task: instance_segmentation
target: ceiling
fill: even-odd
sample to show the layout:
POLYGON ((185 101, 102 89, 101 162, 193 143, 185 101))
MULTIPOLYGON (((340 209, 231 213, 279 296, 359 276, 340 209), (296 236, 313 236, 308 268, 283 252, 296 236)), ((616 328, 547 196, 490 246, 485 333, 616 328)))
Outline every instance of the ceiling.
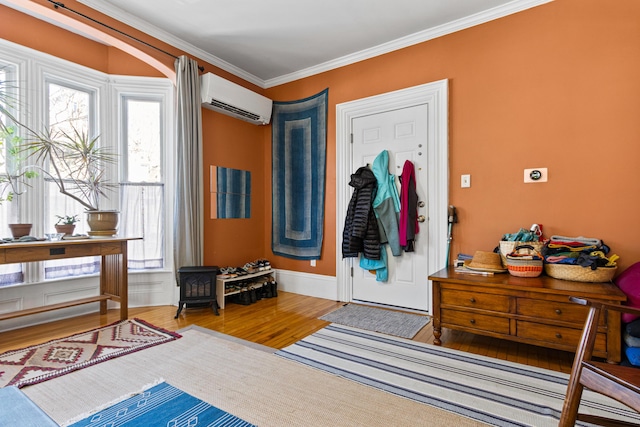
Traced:
POLYGON ((155 37, 262 87, 270 87, 365 59, 479 24, 546 3, 553 0, 318 0, 153 0, 78 0, 84 4, 141 30, 155 37))

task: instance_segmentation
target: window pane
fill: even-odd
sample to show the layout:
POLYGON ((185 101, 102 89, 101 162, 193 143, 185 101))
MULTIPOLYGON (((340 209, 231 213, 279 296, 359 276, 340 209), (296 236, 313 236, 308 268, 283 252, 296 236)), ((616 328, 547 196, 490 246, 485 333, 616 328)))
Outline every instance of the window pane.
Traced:
POLYGON ((72 134, 74 129, 83 132, 89 132, 90 128, 91 96, 89 92, 63 86, 53 83, 48 83, 49 100, 48 111, 48 125, 52 131, 64 131, 72 134))
MULTIPOLYGON (((90 135, 91 129, 91 106, 93 98, 90 92, 60 85, 55 83, 48 83, 48 125, 52 136, 57 139, 65 139, 64 134, 74 135, 75 131, 90 135)), ((71 215, 80 214, 83 210, 80 204, 68 197, 59 193, 57 186, 45 177, 45 181, 48 188, 48 207, 46 211, 51 214, 44 221, 46 233, 53 230, 55 215, 71 215), (68 213, 65 209, 69 209, 68 213)), ((77 179, 84 179, 76 172, 81 168, 75 164, 82 159, 66 162, 56 162, 61 171, 63 177, 73 177, 77 179)), ((49 171, 55 176, 54 168, 49 164, 49 171)), ((73 188, 70 182, 68 188, 73 188)))
POLYGON ((0 175, 6 175, 6 151, 7 143, 13 130, 6 112, 12 112, 13 109, 11 103, 12 93, 13 91, 11 87, 9 66, 2 66, 0 62, 0 144, 2 144, 0 148, 0 175))
POLYGON ((126 135, 127 161, 126 181, 131 182, 161 182, 161 177, 161 107, 160 102, 156 101, 126 99, 126 135))
MULTIPOLYGON (((93 97, 91 92, 50 82, 47 84, 49 97, 48 104, 48 118, 49 130, 54 138, 64 138, 63 134, 72 135, 76 132, 92 135, 91 116, 93 97)), ((45 178, 47 193, 45 215, 43 219, 44 233, 55 232, 56 216, 70 216, 77 215, 80 220, 77 224, 73 234, 85 234, 88 230, 84 213, 84 207, 76 201, 60 193, 56 184, 45 178)), ((83 257, 44 262, 45 279, 100 273, 100 265, 97 257, 83 257)), ((63 174, 80 179, 84 178, 77 174, 78 167, 72 161, 63 166, 63 174)), ((53 169, 50 164, 49 169, 53 174, 53 169)))
MULTIPOLYGON (((16 116, 17 99, 16 67, 0 62, 0 189, 0 224, 4 224, 0 230, 0 237, 12 237, 7 224, 18 222, 19 205, 5 200, 12 189, 8 183, 7 168, 8 157, 7 152, 16 141, 17 136, 16 129, 8 115, 16 116)), ((22 264, 0 264, 0 287, 23 282, 24 278, 22 270, 22 264)))
POLYGON ((18 115, 17 106, 17 96, 16 67, 9 64, 3 64, 0 60, 0 202, 3 206, 1 215, 8 215, 0 218, 0 220, 15 222, 18 213, 17 209, 11 209, 11 204, 6 200, 11 198, 11 193, 17 190, 10 184, 8 171, 15 172, 16 166, 9 153, 19 144, 20 139, 18 129, 12 119, 18 115))
POLYGON ((161 164, 162 160, 162 102, 154 99, 143 99, 123 96, 124 152, 126 153, 124 177, 125 182, 121 183, 121 215, 120 230, 122 235, 140 237, 144 240, 131 241, 129 245, 128 268, 133 269, 164 268, 164 188, 161 164))

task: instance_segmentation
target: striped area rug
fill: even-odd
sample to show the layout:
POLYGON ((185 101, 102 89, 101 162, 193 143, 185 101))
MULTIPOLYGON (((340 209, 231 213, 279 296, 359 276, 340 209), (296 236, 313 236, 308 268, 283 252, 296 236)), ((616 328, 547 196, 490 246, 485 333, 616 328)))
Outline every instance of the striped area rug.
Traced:
MULTIPOLYGON (((566 390, 568 375, 548 370, 444 348, 344 326, 332 324, 308 337, 277 352, 277 355, 395 394, 459 414, 494 426, 557 426, 566 390)), ((605 397, 585 391, 581 412, 597 414, 638 422, 640 417, 637 413, 605 397)))

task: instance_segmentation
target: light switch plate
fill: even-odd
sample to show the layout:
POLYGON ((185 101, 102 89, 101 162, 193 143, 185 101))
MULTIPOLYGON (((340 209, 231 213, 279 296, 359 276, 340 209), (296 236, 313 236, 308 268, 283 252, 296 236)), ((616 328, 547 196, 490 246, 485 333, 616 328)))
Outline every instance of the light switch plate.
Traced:
POLYGON ((548 172, 547 168, 532 168, 528 169, 524 169, 524 183, 534 183, 547 182, 548 178, 548 172))
POLYGON ((463 174, 465 175, 461 175, 461 188, 469 188, 471 185, 470 179, 471 179, 469 174, 463 174))

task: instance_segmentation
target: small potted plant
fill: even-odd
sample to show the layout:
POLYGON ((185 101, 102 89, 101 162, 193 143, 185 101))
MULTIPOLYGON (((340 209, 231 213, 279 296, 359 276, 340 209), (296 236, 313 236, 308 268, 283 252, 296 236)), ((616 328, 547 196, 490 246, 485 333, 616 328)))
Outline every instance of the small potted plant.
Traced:
POLYGON ((79 221, 78 215, 69 216, 67 215, 62 216, 56 215, 58 219, 57 223, 55 224, 55 228, 57 233, 62 233, 66 235, 72 235, 75 229, 75 223, 79 221))

